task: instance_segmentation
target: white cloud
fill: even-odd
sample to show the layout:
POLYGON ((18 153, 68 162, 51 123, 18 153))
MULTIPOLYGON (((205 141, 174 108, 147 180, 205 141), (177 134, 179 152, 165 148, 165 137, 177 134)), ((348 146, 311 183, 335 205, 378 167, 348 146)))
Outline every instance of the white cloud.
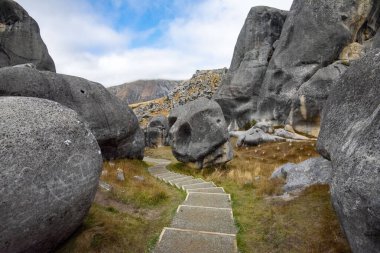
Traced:
MULTIPOLYGON (((138 79, 164 78, 171 79, 187 79, 198 69, 220 68, 229 66, 236 40, 250 7, 260 5, 266 5, 288 10, 292 0, 209 0, 201 1, 194 6, 184 5, 180 16, 164 25, 164 32, 158 44, 150 47, 130 48, 130 42, 136 38, 146 36, 148 31, 142 31, 141 34, 125 30, 120 32, 112 28, 111 21, 100 15, 83 0, 17 0, 40 25, 42 35, 56 64, 58 72, 82 77, 99 82, 107 86, 119 84, 138 79)), ((112 0, 114 4, 120 6, 122 0, 112 0)), ((126 0, 130 2, 136 2, 136 0, 126 0)), ((147 0, 141 0, 145 4, 147 0)))

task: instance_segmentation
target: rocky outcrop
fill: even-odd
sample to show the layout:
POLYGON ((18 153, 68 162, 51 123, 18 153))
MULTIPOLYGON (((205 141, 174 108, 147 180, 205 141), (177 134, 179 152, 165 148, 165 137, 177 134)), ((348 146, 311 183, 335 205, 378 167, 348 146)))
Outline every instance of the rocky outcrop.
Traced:
POLYGON ((55 72, 55 65, 51 57, 48 52, 48 50, 41 37, 39 27, 35 20, 31 17, 28 14, 19 4, 12 0, 0 0, 0 67, 10 66, 28 63, 34 63, 38 69, 51 71, 55 72))
POLYGON ((275 170, 272 175, 270 179, 278 178, 282 178, 286 180, 286 183, 283 188, 287 192, 298 190, 302 190, 313 185, 320 184, 330 184, 332 176, 332 169, 331 162, 323 158, 319 157, 320 158, 312 158, 298 164, 294 164, 290 163, 284 165, 275 170))
POLYGON ((131 110, 127 106, 112 95, 102 85, 77 77, 63 75, 45 71, 39 71, 33 68, 25 66, 18 67, 6 67, 0 69, 0 96, 20 96, 44 98, 55 101, 76 111, 84 120, 88 122, 90 128, 98 141, 105 159, 124 158, 143 158, 144 142, 144 135, 138 124, 137 118, 131 110))
POLYGON ((237 144, 236 142, 237 147, 248 146, 256 146, 263 143, 281 141, 285 141, 285 139, 284 138, 272 135, 265 132, 262 129, 254 127, 246 131, 239 131, 231 132, 230 135, 236 137, 237 137, 237 144))
POLYGON ((108 88, 110 92, 123 101, 129 104, 139 103, 152 100, 163 97, 167 96, 174 88, 183 81, 162 80, 140 80, 133 82, 120 85, 108 88))
POLYGON ((190 162, 195 163, 200 168, 215 164, 225 163, 231 160, 233 155, 226 124, 221 108, 216 102, 205 98, 200 98, 181 106, 177 107, 171 111, 169 118, 170 133, 170 143, 173 149, 173 154, 179 161, 187 163, 190 162))
POLYGON ((193 75, 191 79, 183 82, 178 85, 164 98, 136 105, 131 105, 139 120, 140 124, 146 126, 150 119, 156 115, 168 115, 171 110, 176 107, 192 101, 198 98, 203 97, 211 99, 213 95, 219 86, 221 81, 227 72, 227 69, 218 69, 214 70, 199 70, 193 75))
POLYGON ((331 186, 332 201, 346 235, 352 248, 353 252, 380 252, 380 140, 380 50, 374 50, 362 59, 352 64, 332 90, 323 111, 321 129, 317 146, 320 153, 332 162, 333 168, 333 178, 331 186))
POLYGON ((280 125, 290 124, 295 130, 315 137, 319 134, 320 118, 321 112, 330 90, 336 80, 344 73, 346 66, 361 58, 371 46, 376 47, 378 39, 374 37, 380 25, 380 2, 372 0, 359 0, 355 1, 335 0, 309 1, 295 0, 280 33, 273 33, 253 40, 252 34, 264 27, 268 32, 279 26, 269 26, 265 21, 270 18, 269 14, 261 16, 259 10, 267 10, 262 7, 253 8, 249 15, 237 42, 234 58, 231 64, 230 75, 225 78, 215 98, 221 104, 231 131, 242 127, 253 119, 257 121, 268 120, 280 125), (259 58, 259 53, 266 48, 256 41, 271 41, 273 54, 266 58, 259 58), (278 41, 273 41, 275 34, 281 34, 278 41), (242 59, 241 49, 247 49, 246 54, 242 59), (248 42, 250 46, 241 46, 248 42))
POLYGON ((36 98, 0 97, 0 186, 0 252, 5 253, 32 252, 50 252, 60 243, 65 240, 79 227, 88 211, 94 198, 97 187, 102 166, 102 159, 100 149, 92 133, 76 112, 55 102, 36 98))
POLYGON ((148 147, 152 147, 169 146, 169 125, 167 117, 160 115, 161 116, 156 116, 152 118, 145 129, 145 145, 148 147))
POLYGON ((230 129, 234 129, 237 126, 241 127, 247 122, 251 120, 252 115, 256 109, 257 101, 259 97, 262 82, 270 59, 274 50, 274 44, 279 38, 288 12, 268 7, 253 7, 250 11, 238 38, 230 68, 220 87, 214 96, 214 98, 221 106, 227 121, 231 125, 230 129))
POLYGON ((331 64, 338 59, 343 49, 356 40, 360 28, 365 24, 366 18, 371 10, 372 5, 371 1, 356 1, 334 0, 312 1, 295 0, 284 26, 282 33, 264 79, 261 96, 261 100, 258 105, 259 115, 263 117, 281 122, 285 122, 289 115, 291 108, 292 101, 296 99, 296 95, 300 87, 316 74, 318 70, 331 64))

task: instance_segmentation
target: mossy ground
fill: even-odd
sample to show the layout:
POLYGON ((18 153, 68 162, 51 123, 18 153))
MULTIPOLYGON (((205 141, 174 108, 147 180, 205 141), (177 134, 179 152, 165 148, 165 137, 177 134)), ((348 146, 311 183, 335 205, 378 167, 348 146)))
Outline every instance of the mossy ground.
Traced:
POLYGON ((115 253, 123 252, 130 253, 149 252, 154 246, 163 228, 169 225, 177 207, 183 201, 185 194, 153 178, 147 171, 148 166, 145 162, 130 160, 120 160, 112 163, 104 162, 102 181, 106 182, 112 186, 112 191, 108 192, 99 190, 92 206, 83 224, 76 232, 57 252, 62 253, 84 253, 88 252, 115 253), (117 168, 124 170, 125 181, 121 182, 116 179, 117 168), (133 177, 138 176, 144 177, 143 182, 133 177))
MULTIPOLYGON (((235 159, 225 166, 198 170, 186 164, 176 162, 170 165, 171 169, 182 173, 201 177, 214 182, 225 189, 232 196, 234 215, 239 228, 238 239, 239 250, 244 253, 259 252, 334 252, 338 253, 350 252, 348 244, 342 233, 335 213, 332 207, 328 185, 319 185, 308 188, 295 199, 288 201, 274 197, 282 194, 282 188, 283 182, 279 180, 275 181, 268 180, 275 168, 288 162, 297 163, 318 155, 315 150, 315 142, 281 142, 261 145, 257 147, 242 148, 235 150, 235 159)), ((174 160, 169 148, 160 148, 148 151, 150 156, 174 160)))

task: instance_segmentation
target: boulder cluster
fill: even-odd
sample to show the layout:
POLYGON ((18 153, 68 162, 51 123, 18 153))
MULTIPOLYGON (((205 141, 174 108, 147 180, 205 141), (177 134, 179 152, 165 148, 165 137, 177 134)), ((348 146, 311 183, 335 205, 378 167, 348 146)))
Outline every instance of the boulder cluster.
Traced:
POLYGON ((379 16, 380 2, 371 0, 365 1, 328 0, 312 1, 295 0, 289 12, 267 7, 256 7, 252 8, 238 38, 230 68, 214 98, 222 107, 229 129, 234 130, 242 127, 253 119, 258 120, 269 120, 281 125, 290 125, 297 131, 317 137, 319 132, 322 110, 335 81, 338 80, 352 62, 360 58, 377 43, 377 31, 380 25, 379 16))
POLYGON ((55 73, 55 65, 40 35, 38 25, 19 4, 11 0, 0 0, 0 158, 0 220, 0 252, 5 253, 30 252, 50 252, 66 239, 80 226, 92 203, 98 186, 103 159, 132 158, 142 159, 144 150, 144 134, 139 126, 137 118, 129 106, 111 94, 102 85, 77 77, 64 75, 55 73))

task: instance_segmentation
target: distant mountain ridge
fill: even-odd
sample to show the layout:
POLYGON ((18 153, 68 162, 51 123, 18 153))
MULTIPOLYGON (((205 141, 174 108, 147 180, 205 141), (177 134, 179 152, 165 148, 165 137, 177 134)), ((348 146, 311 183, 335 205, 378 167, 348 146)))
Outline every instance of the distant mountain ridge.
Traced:
POLYGON ((166 96, 178 85, 184 81, 174 80, 154 79, 156 80, 140 80, 108 88, 110 92, 125 102, 129 104, 139 103, 152 100, 166 96))

